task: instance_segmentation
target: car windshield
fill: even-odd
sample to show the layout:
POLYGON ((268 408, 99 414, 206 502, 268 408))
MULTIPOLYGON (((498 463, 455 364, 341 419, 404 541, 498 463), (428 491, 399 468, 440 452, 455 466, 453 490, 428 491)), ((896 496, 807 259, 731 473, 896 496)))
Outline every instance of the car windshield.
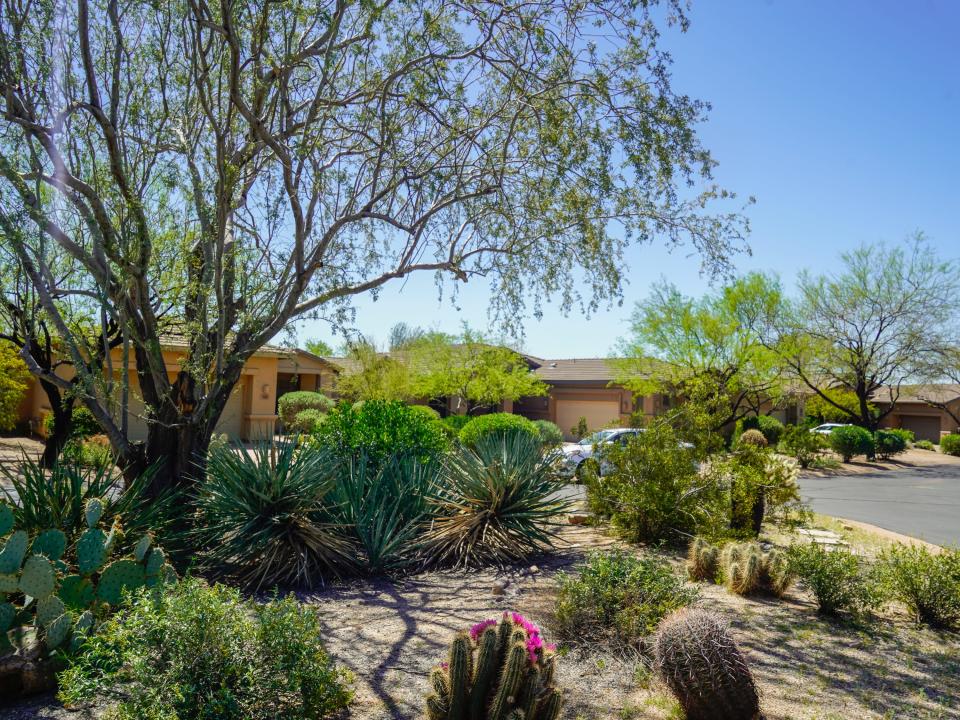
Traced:
POLYGON ((602 442, 608 439, 616 433, 612 430, 600 430, 586 437, 579 441, 579 445, 584 446, 591 446, 602 442))

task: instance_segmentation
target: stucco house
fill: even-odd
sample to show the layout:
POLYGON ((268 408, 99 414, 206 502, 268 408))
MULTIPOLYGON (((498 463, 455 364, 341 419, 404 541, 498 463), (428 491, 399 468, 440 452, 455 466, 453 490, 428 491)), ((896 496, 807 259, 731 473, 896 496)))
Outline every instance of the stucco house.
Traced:
MULTIPOLYGON (((943 435, 960 432, 960 423, 956 422, 960 414, 960 384, 935 384, 937 385, 903 386, 899 387, 899 395, 894 391, 895 400, 893 409, 882 421, 883 427, 902 428, 913 431, 918 440, 927 440, 938 443, 943 435)), ((883 411, 890 407, 890 392, 886 390, 878 394, 873 402, 883 411)))

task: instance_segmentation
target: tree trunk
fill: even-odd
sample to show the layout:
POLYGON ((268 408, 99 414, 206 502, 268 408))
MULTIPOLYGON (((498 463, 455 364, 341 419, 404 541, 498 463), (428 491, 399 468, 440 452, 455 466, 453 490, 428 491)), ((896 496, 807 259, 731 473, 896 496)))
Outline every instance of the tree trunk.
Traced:
POLYGON ((756 535, 760 534, 765 513, 765 492, 761 487, 755 499, 752 510, 752 523, 753 531, 756 535))
POLYGON ((53 421, 52 429, 45 439, 44 451, 41 456, 40 463, 42 468, 49 469, 54 466, 70 437, 72 430, 72 420, 73 400, 64 398, 57 386, 44 380, 39 381, 45 392, 51 405, 53 421))

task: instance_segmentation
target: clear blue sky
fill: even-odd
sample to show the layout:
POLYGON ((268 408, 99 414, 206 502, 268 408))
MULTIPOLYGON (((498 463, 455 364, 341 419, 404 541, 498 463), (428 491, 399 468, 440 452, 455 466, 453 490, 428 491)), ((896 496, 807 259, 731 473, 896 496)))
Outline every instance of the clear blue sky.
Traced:
MULTIPOLYGON (((749 208, 752 256, 736 259, 737 270, 762 269, 778 273, 789 283, 800 268, 826 268, 843 250, 871 241, 897 242, 921 229, 944 256, 960 255, 960 0, 791 0, 694 0, 689 32, 666 31, 663 44, 674 54, 674 89, 711 102, 714 109, 699 133, 719 164, 715 179, 743 197, 756 196, 757 204, 749 208)), ((625 331, 632 304, 646 294, 648 285, 663 275, 691 295, 708 290, 707 280, 698 275, 699 261, 683 248, 671 254, 656 245, 631 248, 624 304, 586 319, 548 310, 542 321, 527 320, 524 348, 535 355, 558 358, 607 355, 625 331)), ((419 277, 388 287, 376 303, 365 297, 357 299, 356 329, 382 342, 397 321, 455 332, 464 320, 476 328, 486 328, 487 289, 481 281, 463 289, 458 309, 438 300, 432 277, 419 277)), ((299 329, 299 341, 316 336, 338 345, 327 324, 311 321, 299 329)))

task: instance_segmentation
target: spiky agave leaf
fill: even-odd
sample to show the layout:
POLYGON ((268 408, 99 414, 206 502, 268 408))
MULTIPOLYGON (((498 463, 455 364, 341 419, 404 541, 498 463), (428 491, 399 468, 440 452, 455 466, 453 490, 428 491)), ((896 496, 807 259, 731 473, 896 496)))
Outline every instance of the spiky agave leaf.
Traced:
POLYGON ((314 586, 321 583, 324 576, 337 575, 352 567, 356 550, 339 528, 324 518, 323 504, 334 483, 333 463, 327 451, 311 444, 297 445, 292 442, 281 442, 274 452, 268 444, 257 445, 250 451, 228 447, 216 448, 208 457, 206 472, 196 498, 199 518, 194 534, 203 569, 217 576, 230 576, 253 590, 279 585, 314 586))
POLYGON ((557 497, 557 492, 566 484, 555 474, 556 450, 544 450, 538 439, 523 433, 491 434, 478 441, 473 449, 460 447, 449 455, 431 497, 437 516, 425 537, 424 548, 429 562, 453 566, 504 565, 522 560, 551 546, 557 530, 558 518, 569 510, 569 503, 557 497))

